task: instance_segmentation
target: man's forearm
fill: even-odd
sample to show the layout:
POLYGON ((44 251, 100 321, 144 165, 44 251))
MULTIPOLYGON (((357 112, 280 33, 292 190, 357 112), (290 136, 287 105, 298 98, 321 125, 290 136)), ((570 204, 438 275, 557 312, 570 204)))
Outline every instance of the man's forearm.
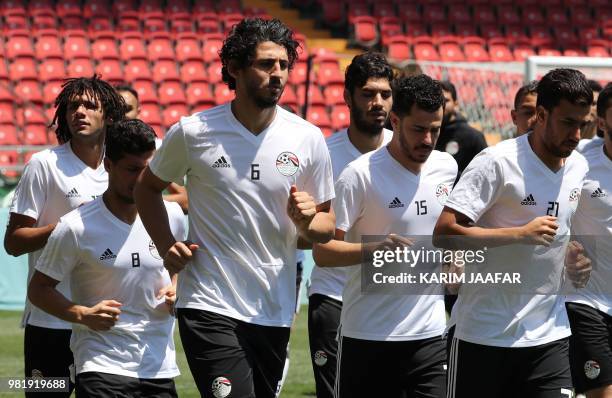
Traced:
POLYGON ((522 235, 522 227, 492 228, 485 228, 474 226, 465 226, 456 224, 451 227, 445 228, 436 227, 433 236, 433 246, 450 249, 463 249, 478 248, 486 246, 489 247, 497 247, 521 243, 522 235))
POLYGON ((55 227, 55 223, 40 227, 23 227, 17 228, 11 231, 7 229, 4 243, 7 253, 14 256, 20 256, 20 255, 33 252, 42 248, 46 245, 48 239, 55 227))
POLYGON ((324 243, 328 242, 333 238, 335 229, 335 217, 333 213, 320 211, 316 213, 305 231, 303 231, 302 236, 305 240, 315 243, 324 243))
POLYGON ((31 284, 28 290, 28 298, 34 305, 47 313, 65 321, 73 323, 80 323, 82 316, 82 311, 84 307, 77 305, 68 299, 53 287, 44 285, 40 285, 34 286, 31 284))
POLYGON ((162 192, 156 190, 149 187, 144 184, 137 184, 134 191, 134 195, 139 214, 145 228, 157 247, 159 254, 163 257, 168 250, 176 241, 172 234, 169 224, 167 211, 163 202, 162 192))
POLYGON ((319 244, 315 243, 313 246, 313 255, 316 265, 323 267, 339 267, 356 265, 362 262, 362 243, 351 243, 334 239, 324 244, 319 244))

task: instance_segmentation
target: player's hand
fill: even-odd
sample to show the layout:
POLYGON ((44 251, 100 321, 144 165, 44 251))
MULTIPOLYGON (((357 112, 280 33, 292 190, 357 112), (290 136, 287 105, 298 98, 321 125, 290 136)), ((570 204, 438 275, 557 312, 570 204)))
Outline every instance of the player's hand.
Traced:
POLYGON ((414 241, 408 238, 395 234, 391 233, 386 236, 383 241, 378 242, 366 243, 364 248, 366 252, 369 256, 373 256, 370 254, 376 251, 394 251, 397 247, 401 248, 407 246, 409 247, 414 245, 414 241))
POLYGON ((566 252, 565 263, 565 272, 575 288, 584 288, 589 280, 592 269, 591 260, 584 255, 584 249, 582 245, 575 241, 570 241, 566 252))
POLYGON ((121 312, 120 308, 122 304, 114 300, 104 300, 91 307, 83 307, 81 315, 80 322, 89 328, 96 331, 106 331, 113 327, 117 321, 121 312))
POLYGON ((521 243, 536 245, 550 246, 554 239, 558 227, 557 218, 552 216, 542 216, 534 219, 521 228, 521 243))
POLYGON ((176 287, 173 283, 169 285, 164 287, 158 292, 157 299, 165 298, 164 304, 170 315, 174 315, 174 306, 176 299, 176 287))
POLYGON ((169 272, 171 276, 183 270, 188 262, 192 259, 195 251, 198 250, 199 246, 190 241, 186 240, 187 241, 177 242, 169 248, 163 258, 165 267, 169 272))
MULTIPOLYGON (((452 262, 450 263, 444 263, 442 266, 442 272, 446 274, 451 274, 460 275, 464 273, 464 266, 459 266, 452 262)), ((457 295, 462 285, 459 281, 455 283, 446 283, 445 288, 446 292, 451 295, 457 295)))
POLYGON ((306 232, 312 220, 317 213, 316 204, 313 197, 306 192, 298 191, 296 185, 291 185, 289 196, 287 203, 287 213, 290 218, 298 230, 299 231, 306 232))

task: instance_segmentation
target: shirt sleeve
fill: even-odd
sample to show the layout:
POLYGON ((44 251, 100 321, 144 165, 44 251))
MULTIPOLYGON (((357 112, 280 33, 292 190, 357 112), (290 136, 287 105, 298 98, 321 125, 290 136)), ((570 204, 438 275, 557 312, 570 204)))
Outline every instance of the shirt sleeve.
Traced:
POLYGON ((450 195, 445 205, 461 213, 470 218, 473 222, 477 222, 480 218, 495 202, 501 190, 500 188, 503 183, 503 175, 501 166, 490 151, 484 151, 474 158, 467 168, 465 169, 450 195))
POLYGON ((42 212, 47 196, 47 174, 43 162, 35 156, 26 166, 15 191, 10 210, 10 212, 27 216, 37 220, 42 212))
POLYGON ((184 132, 179 122, 172 126, 163 139, 161 147, 156 151, 154 156, 149 165, 150 170, 160 179, 167 182, 174 182, 180 185, 184 185, 184 177, 189 167, 189 153, 187 149, 187 145, 184 132))
POLYGON ((346 167, 340 175, 335 185, 336 197, 333 201, 333 207, 336 217, 336 228, 346 232, 352 227, 361 215, 363 211, 363 201, 364 189, 360 188, 359 179, 355 170, 350 167, 346 167))
POLYGON ((65 277, 71 273, 79 261, 79 254, 77 239, 74 232, 70 227, 65 218, 62 218, 50 236, 36 264, 35 269, 44 274, 58 281, 62 281, 65 277))
POLYGON ((333 199, 335 195, 334 190, 332 164, 328 149, 322 133, 312 140, 311 158, 309 162, 309 170, 305 170, 305 175, 303 187, 298 186, 298 190, 308 192, 314 199, 317 205, 333 199))

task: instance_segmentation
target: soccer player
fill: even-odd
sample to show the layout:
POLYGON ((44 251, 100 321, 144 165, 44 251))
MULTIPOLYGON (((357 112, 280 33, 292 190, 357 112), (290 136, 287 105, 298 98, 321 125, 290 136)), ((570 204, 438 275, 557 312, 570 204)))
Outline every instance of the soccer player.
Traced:
POLYGON ((587 398, 612 397, 612 292, 609 287, 612 277, 612 85, 608 84, 599 94, 597 105, 599 129, 604 132, 605 143, 583 153, 589 164, 589 168, 572 227, 572 232, 578 239, 584 238, 582 242, 587 256, 595 262, 588 285, 574 294, 568 296, 566 304, 572 331, 570 339, 570 360, 572 375, 577 393, 586 394, 587 398))
POLYGON ((459 169, 459 173, 457 178, 477 154, 482 150, 488 146, 483 134, 469 125, 465 117, 458 112, 457 92, 455 86, 449 81, 443 81, 442 84, 446 103, 444 111, 444 118, 439 138, 435 149, 439 151, 444 151, 452 155, 457 162, 459 169))
POLYGON ((511 117, 514 124, 517 128, 515 137, 522 135, 533 129, 536 118, 537 83, 537 80, 533 80, 519 89, 516 94, 514 100, 514 109, 511 110, 511 117))
MULTIPOLYGON (((176 365, 173 339, 174 319, 172 315, 175 290, 162 259, 139 218, 133 196, 133 190, 137 177, 147 165, 155 150, 155 132, 141 120, 125 120, 109 126, 106 141, 104 166, 109 175, 108 188, 101 197, 74 210, 61 218, 37 262, 36 271, 30 283, 28 295, 33 304, 52 315, 73 324, 71 347, 74 352, 77 381, 76 396, 105 397, 122 395, 135 396, 177 397, 172 378, 180 374, 176 365), (69 277, 72 288, 72 299, 67 298, 57 288, 58 283, 69 277)), ((164 202, 173 235, 182 241, 185 236, 184 217, 179 205, 171 202, 164 202)))
POLYGON ((334 194, 331 164, 321 130, 277 105, 297 55, 297 44, 291 30, 278 20, 246 19, 235 25, 220 51, 223 79, 235 93, 235 100, 185 118, 171 128, 136 188, 136 201, 143 221, 171 272, 181 272, 177 292, 177 314, 181 337, 191 371, 201 395, 220 397, 274 397, 281 378, 295 305, 296 260, 295 255, 298 237, 308 242, 327 242, 333 235, 335 219, 329 205, 334 194), (190 201, 189 232, 190 243, 177 242, 170 233, 160 195, 170 181, 180 182, 186 174, 190 201))
POLYGON ((602 87, 600 83, 594 80, 588 80, 590 86, 593 91, 593 100, 589 117, 589 122, 581 131, 581 137, 583 142, 579 145, 579 149, 582 150, 584 145, 593 139, 597 137, 601 138, 602 134, 598 128, 597 103, 599 93, 602 91, 602 87))
MULTIPOLYGON (((55 101, 56 110, 53 122, 57 123, 56 136, 61 145, 35 154, 26 167, 17 187, 11 208, 4 244, 7 253, 16 256, 28 253, 28 281, 32 276, 36 262, 59 218, 75 208, 101 195, 107 187, 108 177, 102 163, 105 134, 108 124, 122 119, 125 103, 112 86, 95 76, 91 78, 68 79, 55 101)), ((50 315, 27 302, 23 318, 25 330, 24 345, 25 373, 26 377, 40 376, 45 377, 68 377, 73 361, 69 345, 71 324, 50 315)), ((58 285, 58 290, 70 298, 70 284, 67 280, 58 285)))
MULTIPOLYGON (((574 151, 580 137, 580 130, 588 121, 592 92, 583 73, 570 69, 555 69, 544 76, 538 83, 536 121, 532 132, 500 143, 484 151, 472 161, 453 190, 434 230, 434 245, 457 248, 447 236, 456 235, 470 240, 467 244, 488 248, 487 262, 494 272, 520 273, 520 285, 496 285, 490 290, 463 283, 450 322, 456 326, 449 354, 449 396, 458 398, 479 396, 551 398, 571 396, 572 383, 568 357, 568 337, 570 333, 563 295, 559 294, 564 276, 565 253, 568 246, 571 219, 574 215, 588 166, 583 156, 574 151)), ((574 257, 584 256, 577 250, 571 252, 574 257)), ((576 285, 584 284, 580 277, 576 285)))
MULTIPOLYGON (((347 129, 335 133, 326 140, 332 162, 333 175, 335 181, 346 165, 363 154, 384 146, 391 140, 393 132, 384 128, 392 105, 392 96, 391 83, 393 79, 393 71, 383 54, 367 53, 355 56, 346 70, 344 98, 350 111, 350 125, 347 129)), ((309 292, 309 301, 308 328, 311 357, 318 398, 333 398, 337 358, 337 334, 342 306, 342 293, 347 277, 347 269, 315 267, 312 271, 309 292)))
MULTIPOLYGON (((457 174, 457 163, 450 154, 434 150, 443 117, 444 97, 440 83, 425 75, 401 78, 393 84, 393 104, 390 117, 393 128, 393 138, 388 145, 360 157, 345 168, 337 181, 334 208, 337 219, 335 239, 324 245, 314 245, 314 257, 318 266, 331 267, 349 267, 349 276, 344 289, 338 354, 339 368, 336 383, 336 397, 444 397, 446 389, 446 350, 443 338, 446 322, 442 285, 438 286, 428 295, 362 293, 362 237, 369 235, 385 235, 390 242, 401 244, 404 236, 430 235, 457 174)), ((435 270, 442 269, 439 263, 435 270)), ((426 267, 423 263, 415 267, 426 267)))
MULTIPOLYGON (((126 103, 126 110, 125 117, 128 119, 139 119, 141 109, 137 92, 131 85, 118 85, 114 87, 122 97, 126 103)), ((184 214, 188 214, 188 199, 186 189, 182 186, 172 182, 166 189, 168 193, 164 196, 164 200, 176 202, 180 205, 183 210, 184 214)), ((156 138, 156 148, 160 148, 162 140, 160 138, 156 138)))

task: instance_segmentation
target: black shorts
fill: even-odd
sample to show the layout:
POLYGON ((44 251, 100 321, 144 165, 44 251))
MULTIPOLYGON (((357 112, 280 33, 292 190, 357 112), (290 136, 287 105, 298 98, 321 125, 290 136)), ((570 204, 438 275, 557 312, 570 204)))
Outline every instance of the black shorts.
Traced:
POLYGON ((315 381, 317 398, 333 398, 337 364, 337 352, 338 346, 337 335, 342 307, 342 302, 320 294, 314 294, 309 297, 308 318, 308 329, 311 359, 315 381))
POLYGON ((287 350, 290 329, 283 327, 271 327, 252 324, 208 311, 179 308, 177 314, 181 339, 190 369, 201 395, 208 397, 226 397, 231 390, 231 398, 274 398, 281 381, 287 350))
POLYGON ((575 386, 576 392, 580 393, 607 386, 612 384, 612 316, 609 315, 587 305, 575 303, 567 303, 566 307, 571 326, 572 332, 569 351, 572 376, 575 386))
POLYGON ((372 341, 341 337, 338 350, 339 364, 338 376, 336 382, 336 398, 373 397, 398 398, 404 397, 425 398, 444 398, 446 394, 446 352, 444 339, 439 336, 427 339, 411 341, 372 341))
POLYGON ((567 338, 534 347, 515 348, 499 347, 476 344, 453 338, 451 344, 449 356, 448 387, 448 398, 518 398, 569 398, 573 397, 572 381, 569 367, 569 343, 567 338))
POLYGON ((300 300, 301 286, 303 278, 303 264, 301 261, 296 263, 296 297, 295 314, 299 313, 300 305, 300 300))
MULTIPOLYGON (((75 377, 70 373, 74 367, 74 360, 70 345, 71 330, 43 328, 27 324, 25 328, 24 341, 24 360, 25 364, 24 368, 26 377, 65 377, 70 379, 69 392, 45 393, 45 397, 69 397, 74 387, 74 380, 70 377, 75 377)), ((41 394, 29 392, 31 393, 25 393, 26 397, 37 397, 41 394)))
POLYGON ((152 379, 143 379, 99 372, 84 372, 77 375, 76 398, 100 398, 115 397, 146 398, 150 397, 163 398, 177 398, 174 380, 170 378, 152 379))

